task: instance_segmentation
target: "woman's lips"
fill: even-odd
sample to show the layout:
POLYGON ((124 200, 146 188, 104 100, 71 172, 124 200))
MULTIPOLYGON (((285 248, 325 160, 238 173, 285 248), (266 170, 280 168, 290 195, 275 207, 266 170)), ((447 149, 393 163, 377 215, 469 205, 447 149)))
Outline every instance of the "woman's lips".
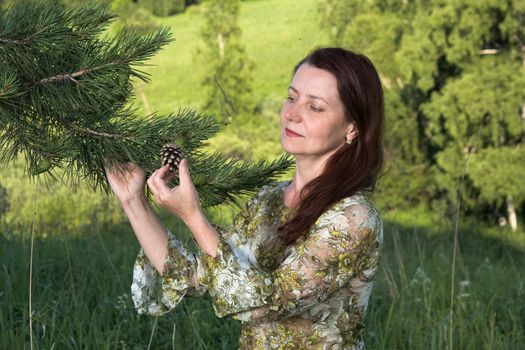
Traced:
POLYGON ((303 136, 287 128, 285 128, 286 136, 291 137, 301 137, 303 136))

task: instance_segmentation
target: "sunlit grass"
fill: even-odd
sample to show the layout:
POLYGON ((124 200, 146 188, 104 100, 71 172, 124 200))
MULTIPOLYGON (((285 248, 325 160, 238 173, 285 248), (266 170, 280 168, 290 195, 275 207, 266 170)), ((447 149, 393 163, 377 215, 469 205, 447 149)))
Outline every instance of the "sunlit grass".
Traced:
MULTIPOLYGON (((81 234, 70 233, 35 239, 33 282, 33 324, 35 349, 146 349, 155 321, 153 317, 137 315, 132 306, 129 289, 133 262, 139 247, 130 227, 124 225, 110 230, 95 227, 81 234)), ((369 349, 446 349, 448 332, 452 236, 447 230, 428 234, 424 227, 410 227, 386 221, 384 254, 373 291, 366 320, 365 336, 369 349)), ((525 252, 487 234, 486 227, 460 231, 454 314, 454 349, 519 349, 525 347, 525 279, 522 272, 525 268, 525 252)), ((4 228, 0 235, 0 335, 0 349, 22 349, 27 345, 29 334, 27 304, 28 300, 29 254, 30 240, 28 234, 10 233, 4 228)), ((240 328, 239 322, 229 319, 219 319, 214 314, 209 300, 207 296, 200 298, 188 298, 171 313, 160 318, 151 349, 171 349, 174 341, 175 349, 236 349, 240 328)), ((168 220, 171 229, 189 245, 193 243, 184 227, 173 220, 168 220)), ((226 218, 212 221, 226 222, 226 218)))

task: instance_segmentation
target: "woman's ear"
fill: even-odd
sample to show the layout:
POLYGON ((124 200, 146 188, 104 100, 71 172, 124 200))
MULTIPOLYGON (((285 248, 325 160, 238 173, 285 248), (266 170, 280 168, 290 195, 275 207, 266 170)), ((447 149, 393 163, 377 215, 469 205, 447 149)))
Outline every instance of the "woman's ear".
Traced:
POLYGON ((347 141, 351 141, 358 137, 358 132, 355 121, 349 124, 349 125, 346 132, 345 137, 347 141))

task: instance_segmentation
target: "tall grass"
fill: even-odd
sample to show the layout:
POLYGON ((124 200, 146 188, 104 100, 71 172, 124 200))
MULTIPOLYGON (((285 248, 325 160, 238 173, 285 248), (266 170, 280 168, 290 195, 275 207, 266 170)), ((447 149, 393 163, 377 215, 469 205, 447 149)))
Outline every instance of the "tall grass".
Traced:
MULTIPOLYGON (((133 308, 129 292, 133 262, 139 246, 127 224, 109 230, 98 226, 79 234, 60 234, 46 237, 36 236, 34 240, 32 307, 34 349, 147 349, 151 339, 150 349, 236 349, 241 323, 230 319, 219 319, 214 315, 209 298, 186 298, 174 311, 160 318, 138 315, 133 308), (155 322, 159 323, 152 333, 155 322)), ((453 236, 442 228, 408 226, 388 220, 385 226, 384 255, 371 298, 366 320, 365 337, 369 349, 446 349, 448 345, 451 279, 450 258, 453 236)), ((525 349, 525 276, 525 249, 495 236, 495 230, 477 226, 460 228, 454 315, 454 338, 452 342, 454 349, 525 349)), ((0 349, 23 349, 29 347, 28 281, 31 239, 28 231, 15 233, 3 228, 0 235, 0 349)), ((171 229, 189 244, 187 231, 178 223, 170 223, 171 229)), ((500 238, 508 234, 497 230, 500 238)))
MULTIPOLYGON (((450 328, 451 254, 453 247, 453 229, 447 230, 445 221, 440 227, 429 227, 406 226, 390 222, 385 231, 385 252, 372 297, 367 317, 368 344, 371 349, 476 349, 525 349, 525 305, 522 301, 525 296, 525 261, 524 236, 520 240, 521 244, 511 245, 494 236, 494 230, 474 224, 466 225, 460 229, 456 272, 453 315, 454 319, 453 339, 449 339, 450 328)), ((512 234, 503 230, 497 230, 500 237, 512 234)))
MULTIPOLYGON (((61 234, 45 237, 35 237, 34 241, 32 303, 33 349, 147 349, 155 318, 138 315, 133 308, 129 290, 133 261, 139 248, 133 234, 127 226, 107 231, 101 228, 93 227, 92 231, 75 234, 61 234)), ((30 336, 28 306, 29 294, 29 268, 31 241, 30 235, 10 232, 3 227, 0 238, 0 349, 28 349, 30 336)), ((151 349, 228 349, 236 347, 239 324, 231 320, 222 320, 215 317, 208 298, 192 299, 188 298, 174 312, 158 319, 157 331, 152 337, 151 349), (177 331, 173 337, 174 324, 177 331)))

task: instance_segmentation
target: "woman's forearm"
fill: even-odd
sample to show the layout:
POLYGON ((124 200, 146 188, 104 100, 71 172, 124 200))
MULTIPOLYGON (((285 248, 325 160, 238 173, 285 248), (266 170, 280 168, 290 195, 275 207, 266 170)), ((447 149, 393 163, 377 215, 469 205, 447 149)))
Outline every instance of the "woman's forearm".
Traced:
POLYGON ((204 214, 199 210, 190 217, 182 219, 195 238, 195 240, 202 250, 213 257, 215 257, 217 249, 219 239, 219 235, 217 231, 209 222, 204 214))
POLYGON ((147 199, 142 196, 122 204, 124 210, 139 242, 142 247, 145 254, 151 263, 161 275, 163 272, 164 262, 166 258, 168 250, 168 239, 166 229, 163 225, 158 217, 151 207, 147 199))

